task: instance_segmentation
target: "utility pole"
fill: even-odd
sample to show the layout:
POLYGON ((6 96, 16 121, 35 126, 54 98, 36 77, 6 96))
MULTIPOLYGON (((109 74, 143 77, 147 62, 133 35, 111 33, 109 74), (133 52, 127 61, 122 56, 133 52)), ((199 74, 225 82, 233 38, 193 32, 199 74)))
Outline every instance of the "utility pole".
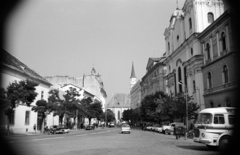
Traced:
POLYGON ((186 101, 186 127, 188 131, 188 108, 187 95, 187 86, 181 82, 179 80, 178 84, 185 86, 185 93, 186 97, 185 95, 186 99, 185 98, 186 101))

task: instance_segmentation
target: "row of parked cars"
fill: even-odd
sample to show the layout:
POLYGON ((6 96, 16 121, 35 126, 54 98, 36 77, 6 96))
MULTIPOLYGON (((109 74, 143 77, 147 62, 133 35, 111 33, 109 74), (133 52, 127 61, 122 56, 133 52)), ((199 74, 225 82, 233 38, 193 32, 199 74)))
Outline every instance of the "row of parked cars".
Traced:
POLYGON ((171 123, 168 125, 161 125, 159 124, 149 125, 145 127, 145 130, 153 131, 161 133, 169 134, 173 135, 174 131, 174 127, 181 126, 183 127, 185 125, 181 122, 173 122, 175 123, 171 123))
POLYGON ((69 133, 70 129, 66 126, 56 125, 54 125, 49 128, 46 126, 44 130, 44 134, 45 133, 51 134, 49 133, 53 134, 64 133, 69 133))

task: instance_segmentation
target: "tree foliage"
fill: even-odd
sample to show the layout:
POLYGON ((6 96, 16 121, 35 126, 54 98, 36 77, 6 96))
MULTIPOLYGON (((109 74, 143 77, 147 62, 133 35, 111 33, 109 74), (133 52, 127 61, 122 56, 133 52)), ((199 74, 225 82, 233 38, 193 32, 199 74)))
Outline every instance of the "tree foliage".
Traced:
POLYGON ((103 113, 102 108, 102 107, 101 103, 97 102, 93 102, 93 100, 89 97, 87 98, 85 98, 80 101, 81 105, 79 107, 80 112, 84 115, 83 116, 89 119, 89 124, 91 123, 91 119, 94 118, 98 118, 96 119, 100 120, 103 113))
POLYGON ((30 80, 26 80, 24 81, 16 81, 10 84, 7 88, 7 98, 10 100, 11 104, 10 106, 12 109, 16 107, 16 103, 17 104, 21 102, 24 103, 28 106, 32 105, 31 104, 35 99, 38 94, 39 93, 35 92, 36 88, 35 87, 39 85, 35 82, 30 80))
POLYGON ((80 100, 78 99, 79 95, 79 93, 76 89, 72 88, 71 89, 66 91, 66 92, 63 96, 63 98, 62 99, 59 95, 59 90, 55 89, 49 91, 48 105, 47 108, 49 112, 54 112, 54 116, 57 115, 60 117, 60 122, 62 125, 62 120, 64 116, 67 116, 72 118, 76 117, 76 110, 79 108, 80 104, 80 100))
MULTIPOLYGON (((143 121, 152 122, 156 122, 160 123, 164 121, 171 121, 171 122, 175 119, 186 117, 186 99, 184 98, 175 98, 167 95, 162 92, 156 92, 155 94, 149 95, 144 98, 141 103, 140 112, 141 117, 143 121)), ((188 116, 189 120, 192 116, 196 115, 197 111, 199 107, 196 102, 195 104, 193 101, 190 97, 187 97, 188 112, 188 116)))

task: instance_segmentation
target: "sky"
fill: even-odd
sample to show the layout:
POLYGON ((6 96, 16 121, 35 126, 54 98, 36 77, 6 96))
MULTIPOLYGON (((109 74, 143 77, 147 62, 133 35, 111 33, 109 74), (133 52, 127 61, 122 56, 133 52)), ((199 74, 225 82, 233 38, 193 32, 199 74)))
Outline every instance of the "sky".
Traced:
MULTIPOLYGON (((93 66, 101 76, 107 96, 107 103, 115 93, 130 93, 130 79, 132 63, 134 63, 135 74, 139 80, 146 74, 146 65, 150 57, 162 57, 165 52, 164 30, 169 26, 169 21, 172 14, 177 7, 177 0, 23 0, 12 13, 6 24, 5 41, 4 49, 10 53, 36 72, 43 77, 46 76, 60 75, 72 77, 82 77, 84 73, 89 75, 93 66)), ((185 0, 178 0, 178 7, 182 9, 185 0)))

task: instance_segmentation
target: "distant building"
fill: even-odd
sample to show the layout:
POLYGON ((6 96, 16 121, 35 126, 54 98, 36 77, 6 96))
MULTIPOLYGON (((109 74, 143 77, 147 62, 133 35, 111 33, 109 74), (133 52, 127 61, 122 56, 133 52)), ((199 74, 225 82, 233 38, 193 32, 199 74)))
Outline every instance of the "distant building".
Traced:
POLYGON ((130 95, 128 94, 119 93, 115 93, 106 106, 106 108, 112 110, 115 116, 116 122, 117 123, 121 122, 122 114, 124 110, 126 110, 130 109, 130 95))
POLYGON ((165 84, 164 77, 166 72, 165 69, 165 65, 163 62, 165 58, 166 57, 163 57, 159 58, 149 58, 148 61, 146 69, 147 72, 146 73, 142 79, 140 83, 141 87, 141 100, 143 100, 145 96, 156 93, 158 91, 166 92, 165 91, 165 84))
POLYGON ((140 82, 141 81, 137 80, 137 78, 135 74, 134 65, 132 62, 132 67, 130 79, 130 97, 131 101, 130 106, 131 109, 135 109, 139 107, 140 107, 141 97, 141 89, 140 82))
POLYGON ((135 85, 137 81, 137 77, 136 77, 134 68, 134 64, 132 62, 132 67, 130 79, 130 91, 134 85, 135 85))
POLYGON ((130 91, 131 102, 130 107, 131 109, 135 109, 140 107, 141 105, 141 87, 140 82, 142 81, 138 80, 135 85, 134 85, 130 91))
POLYGON ((67 84, 71 84, 81 88, 90 93, 94 95, 98 99, 100 100, 104 111, 105 107, 106 99, 107 95, 105 91, 102 79, 100 74, 96 74, 95 68, 93 67, 91 71, 91 74, 87 75, 83 75, 83 77, 73 78, 75 77, 63 76, 49 76, 45 77, 46 80, 53 84, 53 87, 57 88, 61 88, 63 86, 67 84))
MULTIPOLYGON (((11 132, 16 133, 34 132, 33 131, 33 127, 35 123, 37 125, 37 129, 40 130, 41 126, 40 117, 37 112, 32 111, 32 106, 35 106, 37 101, 41 99, 48 100, 48 94, 50 87, 52 84, 46 80, 41 76, 31 69, 26 65, 5 50, 2 50, 1 67, 1 87, 6 89, 7 86, 13 82, 18 81, 20 81, 28 79, 34 81, 39 84, 36 88, 36 91, 38 94, 36 98, 29 108, 25 103, 20 102, 14 110, 13 114, 10 118, 10 128, 11 132)), ((47 117, 45 122, 47 126, 50 126, 55 124, 58 125, 59 121, 59 120, 58 116, 53 117, 53 113, 50 113, 47 117)), ((4 113, 4 109, 2 109, 0 118, 2 119, 1 122, 1 126, 7 127, 7 117, 4 113)))

